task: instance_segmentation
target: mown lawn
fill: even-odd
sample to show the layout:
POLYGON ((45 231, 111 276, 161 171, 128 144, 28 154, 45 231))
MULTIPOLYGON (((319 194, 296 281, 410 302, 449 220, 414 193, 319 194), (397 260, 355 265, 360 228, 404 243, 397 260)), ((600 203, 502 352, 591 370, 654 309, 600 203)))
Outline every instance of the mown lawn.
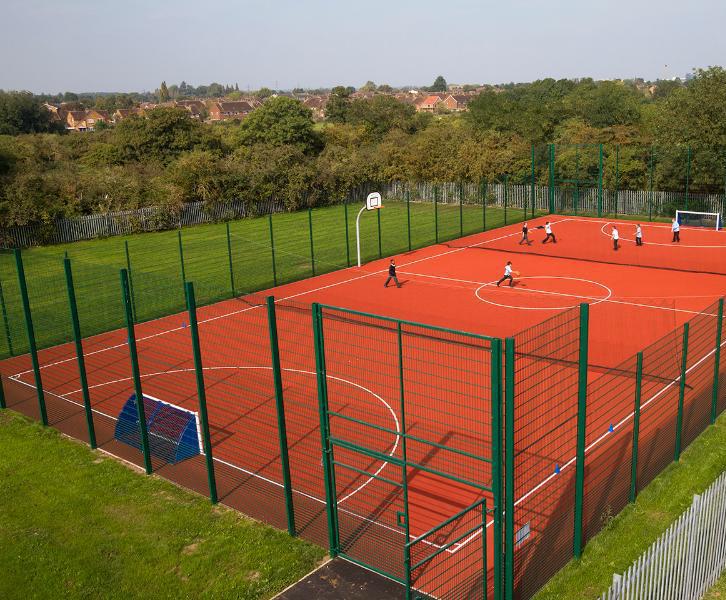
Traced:
POLYGON ((0 468, 0 599, 25 598, 269 598, 315 568, 325 556, 324 550, 254 521, 156 477, 148 477, 30 420, 8 410, 0 412, 0 447, 4 450, 0 468))
MULTIPOLYGON (((52 246, 30 248, 22 252, 37 342, 40 348, 72 340, 63 259, 66 254, 71 259, 82 332, 86 336, 123 326, 124 313, 121 301, 119 269, 130 267, 136 321, 143 321, 184 310, 183 280, 194 281, 197 303, 206 304, 350 266, 356 263, 355 222, 360 205, 347 206, 337 205, 317 209, 229 222, 229 243, 226 223, 203 225, 177 230, 102 239, 52 246)), ((444 241, 522 220, 522 209, 503 209, 478 205, 452 205, 410 202, 410 212, 404 202, 386 202, 383 210, 361 216, 361 252, 364 261, 406 251, 409 247, 409 221, 411 249, 435 244, 438 228, 438 241, 444 241)), ((27 352, 28 347, 15 263, 12 253, 3 250, 0 254, 0 281, 5 309, 0 322, 0 357, 27 352)))
MULTIPOLYGON (((693 495, 703 492, 726 468, 726 413, 722 413, 714 426, 710 427, 696 439, 682 455, 679 463, 673 463, 641 492, 635 503, 628 506, 599 534, 591 540, 585 548, 582 559, 578 561, 573 560, 562 570, 535 596, 535 600, 574 599, 594 599, 604 592, 612 582, 613 573, 623 573, 692 503, 693 495)), ((721 581, 722 596, 726 598, 726 582, 721 581)))

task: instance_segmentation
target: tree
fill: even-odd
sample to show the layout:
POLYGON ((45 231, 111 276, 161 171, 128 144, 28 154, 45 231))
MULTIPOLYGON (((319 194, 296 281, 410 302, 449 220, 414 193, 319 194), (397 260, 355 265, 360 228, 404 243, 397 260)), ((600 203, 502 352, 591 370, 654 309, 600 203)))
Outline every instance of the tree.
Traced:
POLYGON ((62 131, 62 125, 52 120, 52 116, 30 92, 0 92, 0 134, 15 135, 22 133, 55 132, 62 131))
POLYGON ((326 121, 334 123, 345 123, 347 119, 347 115, 350 103, 350 97, 351 93, 348 88, 341 86, 335 86, 332 90, 327 103, 325 111, 326 121))
POLYGON ((378 86, 377 91, 379 92, 388 94, 393 92, 393 88, 389 85, 387 84, 383 84, 378 86))
POLYGON ((428 87, 428 91, 435 92, 447 92, 447 83, 443 76, 439 75, 436 78, 432 86, 428 87))
POLYGON ((311 111, 305 107, 298 101, 288 97, 280 96, 269 100, 246 117, 240 125, 238 139, 241 144, 247 146, 261 143, 270 144, 274 146, 287 145, 293 145, 301 148, 303 152, 308 153, 316 152, 320 149, 321 141, 314 129, 314 123, 311 111))
POLYGON ((182 153, 197 149, 215 150, 220 148, 220 143, 212 131, 197 121, 190 118, 185 109, 160 107, 150 111, 143 117, 135 115, 125 119, 116 126, 114 133, 114 141, 126 161, 156 161, 165 163, 182 153))
POLYGON ((393 97, 379 94, 371 99, 362 99, 351 102, 345 121, 353 125, 362 125, 372 137, 381 137, 390 130, 396 128, 408 133, 413 133, 415 129, 415 110, 412 105, 402 103, 393 97))
POLYGON ((158 95, 160 104, 169 101, 170 95, 165 81, 162 81, 159 91, 158 95))
POLYGON ((369 80, 360 88, 361 91, 366 92, 371 92, 376 91, 377 87, 375 83, 374 82, 369 80))
POLYGON ((254 93, 254 96, 261 100, 265 99, 273 95, 275 93, 271 89, 266 87, 262 87, 254 93))

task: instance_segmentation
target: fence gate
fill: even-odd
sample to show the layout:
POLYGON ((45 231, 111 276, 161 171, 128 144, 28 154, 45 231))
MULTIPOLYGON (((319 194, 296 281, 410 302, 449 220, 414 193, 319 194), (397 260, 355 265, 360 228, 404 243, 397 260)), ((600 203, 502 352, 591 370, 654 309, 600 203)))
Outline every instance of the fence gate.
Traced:
POLYGON ((501 578, 501 513, 494 509, 487 518, 486 506, 501 509, 501 452, 500 403, 491 400, 501 396, 501 341, 325 306, 313 305, 313 315, 324 468, 331 552, 404 584, 410 598, 492 598, 501 578), (487 560, 487 533, 493 541, 487 560))

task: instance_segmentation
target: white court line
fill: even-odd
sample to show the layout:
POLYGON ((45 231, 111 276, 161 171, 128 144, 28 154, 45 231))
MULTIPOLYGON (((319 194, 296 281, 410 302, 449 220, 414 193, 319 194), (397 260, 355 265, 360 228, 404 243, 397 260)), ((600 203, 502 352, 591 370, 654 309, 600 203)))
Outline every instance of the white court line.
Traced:
MULTIPOLYGON (((559 475, 564 469, 573 465, 578 457, 574 456, 560 467, 560 473, 553 473, 531 489, 518 500, 514 502, 514 506, 518 505, 559 475)), ((613 426, 613 432, 609 431, 599 437, 585 448, 585 455, 601 442, 608 437, 616 430, 621 427, 635 415, 634 411, 613 426)), ((645 408, 673 386, 680 382, 681 377, 680 375, 666 385, 643 404, 641 406, 641 413, 645 408)), ((716 349, 715 348, 686 370, 686 375, 716 353, 716 349)), ((478 536, 478 531, 454 546, 456 552, 465 544, 470 542, 478 536)), ((489 528, 494 523, 493 519, 488 521, 486 527, 489 528)), ((721 347, 726 346, 726 339, 721 343, 721 347)), ((501 512, 504 516, 505 511, 501 512)))
MULTIPOLYGON (((591 300, 598 303, 602 302, 654 309, 679 312, 697 315, 705 314, 709 316, 718 316, 713 314, 697 311, 672 307, 667 307, 631 302, 623 300, 617 300, 610 298, 602 298, 584 295, 571 294, 559 292, 516 287, 510 288, 516 291, 542 294, 546 294, 585 300, 591 300)), ((477 281, 411 272, 405 271, 400 273, 418 277, 437 279, 469 284, 483 287, 496 282, 485 282, 477 281)), ((527 307, 512 307, 515 309, 527 309, 527 307)), ((709 299, 713 296, 705 296, 709 299)))
MULTIPOLYGON (((666 243, 662 242, 656 242, 644 241, 642 245, 655 246, 662 246, 674 248, 688 248, 711 249, 719 249, 726 250, 726 245, 696 245, 682 244, 679 242, 670 242, 666 243)), ((612 237, 604 230, 607 226, 613 223, 618 224, 623 224, 620 222, 607 221, 601 228, 601 233, 607 237, 612 237)), ((631 243, 635 243, 635 240, 627 238, 620 237, 620 241, 626 241, 631 243)), ((713 230, 705 230, 709 232, 713 230)), ((700 231, 699 229, 694 231, 700 231)))
MULTIPOLYGON (((405 533, 395 528, 356 513, 340 505, 360 491, 374 480, 389 463, 384 461, 376 472, 363 483, 351 492, 336 502, 339 511, 359 519, 401 535, 405 535, 405 533)), ((214 461, 244 473, 249 476, 257 478, 279 488, 284 488, 284 484, 214 456, 214 461)), ((385 406, 392 416, 396 425, 396 431, 400 432, 400 424, 395 413, 389 404, 377 394, 357 383, 344 379, 328 375, 328 378, 349 384, 371 394, 385 406)), ((48 390, 43 390, 59 399, 82 408, 84 404, 67 397, 72 394, 77 394, 83 391, 82 388, 61 394, 48 390)), ((232 370, 259 369, 272 370, 272 367, 262 366, 222 366, 218 367, 203 367, 203 370, 232 370)), ((146 374, 142 374, 141 378, 186 372, 193 372, 194 368, 185 368, 146 374)), ((299 489, 291 488, 292 492, 316 502, 325 505, 326 501, 299 489)), ((89 390, 131 380, 131 377, 127 377, 89 386, 89 390)), ((91 411, 116 422, 118 418, 93 407, 91 411)), ((286 368, 281 370, 312 375, 317 375, 315 372, 286 368)), ((395 443, 388 456, 393 456, 398 446, 400 439, 397 435, 395 443)), ((35 389, 34 385, 18 379, 13 379, 19 383, 28 387, 35 389)), ((442 546, 433 542, 423 541, 428 545, 440 549, 442 546)), ((447 549, 446 552, 453 553, 452 549, 447 549)))
MULTIPOLYGON (((276 303, 335 287, 387 272, 387 267, 345 280, 329 284, 280 298, 275 299, 276 303)), ((494 238, 446 251, 402 264, 403 267, 465 250, 510 237, 519 236, 519 231, 494 238)), ((200 325, 260 308, 262 306, 253 306, 197 321, 200 325)), ((137 339, 137 343, 179 331, 185 328, 180 326, 145 336, 137 339)), ((125 342, 85 353, 86 357, 123 347, 128 344, 125 342)), ((76 356, 42 365, 40 369, 51 367, 76 360, 76 356)), ((175 315, 168 315, 138 324, 142 326, 162 320, 175 315)), ((32 372, 32 368, 15 374, 11 377, 20 376, 32 372)), ((105 332, 83 339, 92 339, 98 336, 110 333, 105 332)), ((356 269, 358 267, 351 267, 343 270, 356 269)), ((553 225, 562 221, 553 221, 553 225)))

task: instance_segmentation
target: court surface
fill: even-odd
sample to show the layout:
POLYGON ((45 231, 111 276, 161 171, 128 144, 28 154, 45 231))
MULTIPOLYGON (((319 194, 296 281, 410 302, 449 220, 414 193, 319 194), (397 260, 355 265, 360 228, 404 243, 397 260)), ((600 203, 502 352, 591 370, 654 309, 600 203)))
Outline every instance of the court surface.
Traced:
MULTIPOLYGON (((300 532, 325 546, 325 495, 322 476, 316 370, 310 308, 312 302, 500 338, 523 332, 550 317, 585 302, 590 304, 590 381, 689 320, 726 293, 726 233, 682 227, 680 244, 672 244, 668 224, 643 224, 645 245, 637 248, 632 240, 635 223, 619 223, 621 246, 616 252, 609 237, 612 221, 556 216, 549 218, 558 243, 542 244, 544 217, 529 222, 531 245, 520 244, 520 224, 395 256, 401 288, 383 286, 388 270, 388 258, 283 286, 268 291, 199 308, 198 314, 212 439, 222 501, 283 528, 285 524, 281 498, 282 478, 264 296, 275 295, 285 396, 290 466, 300 532), (495 285, 509 259, 520 274, 513 287, 495 285)), ((348 417, 372 420, 384 429, 372 440, 363 428, 347 430, 382 456, 400 457, 400 415, 394 369, 374 339, 362 340, 354 333, 341 330, 335 355, 344 356, 346 346, 366 351, 366 361, 353 355, 349 364, 327 369, 330 409, 348 417)), ((191 410, 197 410, 197 394, 186 312, 136 325, 143 392, 191 410)), ((396 525, 396 492, 386 480, 397 481, 396 468, 384 459, 359 462, 336 482, 339 518, 383 530, 375 540, 403 546, 403 532, 396 525), (370 506, 381 499, 373 514, 370 506)), ((133 391, 126 330, 96 335, 84 341, 91 401, 96 418, 107 425, 98 443, 116 454, 111 432, 116 415, 133 391)), ((420 412, 408 416, 407 429, 426 428, 431 437, 470 436, 463 444, 485 453, 490 443, 486 413, 475 426, 470 415, 453 413, 446 394, 465 393, 460 382, 444 392, 422 376, 421 382, 411 382, 420 412)), ((490 495, 418 470, 404 475, 409 477, 409 539, 417 537, 459 511, 490 495)), ((39 357, 51 424, 76 423, 70 428, 82 438, 82 396, 73 343, 40 351, 39 357)), ((0 367, 4 376, 32 393, 36 384, 28 355, 5 360, 0 367)), ((169 477, 205 493, 202 464, 191 474, 169 468, 169 477)), ((446 548, 446 555, 465 554, 468 546, 481 543, 475 533, 446 548)), ((399 576, 398 557, 383 558, 382 571, 399 576)), ((17 403, 32 412, 33 393, 17 394, 17 403)), ((443 369, 457 370, 456 356, 443 359, 443 369)), ((428 543, 435 548, 445 548, 447 536, 428 543)), ((597 452, 599 437, 589 439, 588 452, 597 452)), ((548 476, 532 487, 533 494, 549 484, 548 476)), ((489 520, 488 559, 492 566, 492 534, 489 520)), ((139 456, 123 451, 123 457, 138 464, 139 456)), ((651 398, 674 386, 668 381, 651 398)), ((352 542, 351 551, 365 539, 361 535, 352 542)), ((573 469, 574 456, 561 467, 573 469)), ((627 410, 620 427, 628 422, 627 410)), ((447 532, 453 540, 457 529, 447 532)))

